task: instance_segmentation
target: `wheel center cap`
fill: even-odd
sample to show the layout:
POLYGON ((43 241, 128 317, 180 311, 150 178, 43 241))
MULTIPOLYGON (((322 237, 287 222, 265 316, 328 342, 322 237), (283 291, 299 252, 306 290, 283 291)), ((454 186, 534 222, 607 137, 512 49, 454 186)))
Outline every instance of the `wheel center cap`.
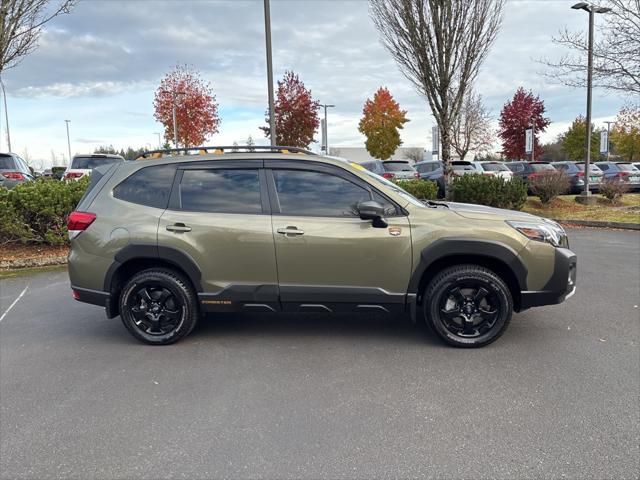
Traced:
POLYGON ((463 308, 464 312, 467 314, 472 314, 474 311, 475 310, 474 305, 467 303, 463 308))

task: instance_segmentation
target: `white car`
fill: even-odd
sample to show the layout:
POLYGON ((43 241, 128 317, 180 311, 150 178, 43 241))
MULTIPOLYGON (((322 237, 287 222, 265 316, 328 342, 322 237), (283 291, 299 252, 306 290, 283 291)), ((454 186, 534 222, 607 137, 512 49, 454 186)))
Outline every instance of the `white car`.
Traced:
POLYGON ((64 173, 63 179, 76 181, 85 176, 86 175, 90 175, 93 169, 99 166, 112 163, 125 161, 123 157, 119 155, 107 154, 87 154, 83 155, 75 155, 70 165, 64 173))
POLYGON ((473 163, 475 167, 480 173, 484 175, 491 176, 500 177, 507 181, 512 179, 513 173, 503 162, 495 161, 475 161, 473 163))

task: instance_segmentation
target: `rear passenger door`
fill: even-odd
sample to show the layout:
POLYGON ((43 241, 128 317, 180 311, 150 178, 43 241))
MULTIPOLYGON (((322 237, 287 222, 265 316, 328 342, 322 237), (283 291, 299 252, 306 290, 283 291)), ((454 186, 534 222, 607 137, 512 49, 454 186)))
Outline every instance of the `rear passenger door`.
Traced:
POLYGON ((274 242, 262 161, 247 160, 240 162, 226 162, 194 163, 179 167, 172 190, 169 206, 160 219, 158 231, 158 245, 161 251, 163 246, 180 250, 190 256, 200 269, 203 292, 198 294, 205 310, 213 311, 242 309, 273 310, 278 309, 277 278, 274 242))

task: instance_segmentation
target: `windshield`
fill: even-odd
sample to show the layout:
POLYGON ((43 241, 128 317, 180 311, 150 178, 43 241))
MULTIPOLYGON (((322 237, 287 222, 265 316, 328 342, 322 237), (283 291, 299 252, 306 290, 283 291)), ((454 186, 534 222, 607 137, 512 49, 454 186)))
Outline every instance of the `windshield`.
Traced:
POLYGON ((551 164, 539 163, 537 164, 531 164, 532 169, 537 172, 542 171, 555 171, 555 169, 551 164))
POLYGON ((451 168, 455 171, 475 171, 476 169, 470 164, 459 164, 453 163, 451 168))
POLYGON ((414 171, 414 168, 407 162, 396 162, 390 161, 392 162, 383 162, 385 170, 390 172, 397 171, 414 171))
POLYGON ((368 170, 361 170, 361 172, 366 174, 372 180, 392 190, 396 193, 400 195, 412 204, 423 207, 425 206, 424 203, 419 200, 396 184, 368 170))
POLYGON ((16 166, 13 157, 9 156, 0 156, 0 169, 12 169, 12 170, 16 169, 16 166))
POLYGON ((92 169, 97 167, 101 165, 109 164, 117 162, 122 161, 120 158, 114 157, 98 157, 88 156, 86 157, 74 157, 72 162, 71 169, 92 169))
POLYGON ((488 171, 509 171, 509 170, 505 165, 498 163, 482 163, 481 165, 483 169, 483 170, 488 171))

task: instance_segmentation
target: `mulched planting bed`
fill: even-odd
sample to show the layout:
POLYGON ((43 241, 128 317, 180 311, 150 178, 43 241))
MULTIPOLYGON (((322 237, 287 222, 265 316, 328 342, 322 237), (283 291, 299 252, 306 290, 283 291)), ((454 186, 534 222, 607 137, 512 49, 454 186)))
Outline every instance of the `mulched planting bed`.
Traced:
POLYGON ((16 269, 61 264, 66 264, 69 247, 65 245, 61 246, 37 245, 6 244, 0 246, 0 270, 16 269))

